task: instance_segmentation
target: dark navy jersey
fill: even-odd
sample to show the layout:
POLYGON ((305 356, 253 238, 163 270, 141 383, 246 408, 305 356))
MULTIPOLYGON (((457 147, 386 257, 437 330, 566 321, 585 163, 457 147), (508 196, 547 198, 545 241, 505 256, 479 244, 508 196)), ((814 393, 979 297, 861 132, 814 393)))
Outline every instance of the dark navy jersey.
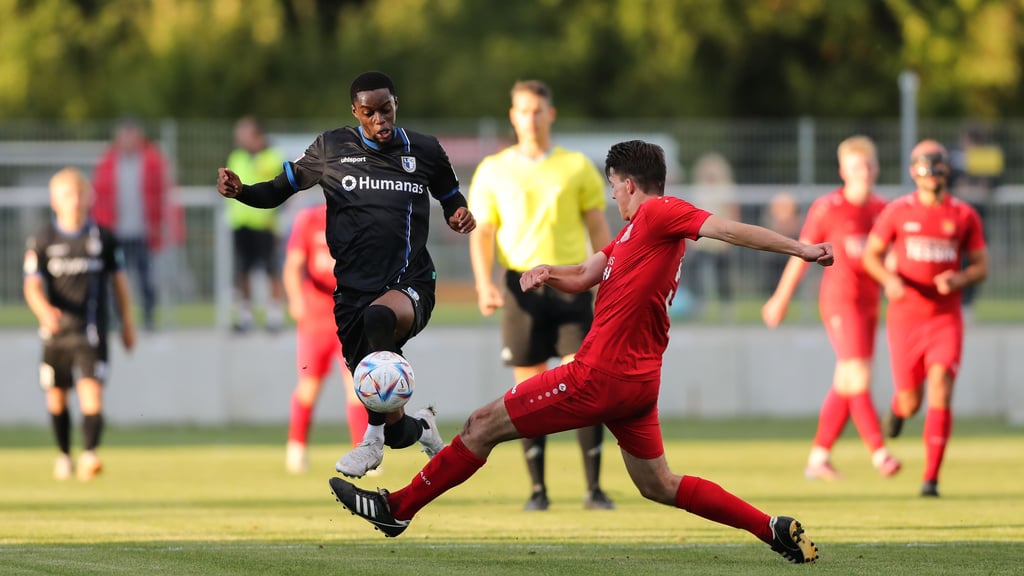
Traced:
POLYGON ((39 233, 28 239, 24 263, 25 275, 37 275, 42 278, 46 294, 51 305, 61 310, 58 337, 84 334, 94 344, 106 334, 108 323, 108 293, 111 275, 123 268, 123 257, 115 236, 108 230, 90 221, 75 233, 65 233, 52 223, 39 233))
POLYGON ((326 239, 332 255, 336 261, 335 272, 339 289, 378 293, 403 281, 434 278, 434 266, 426 247, 429 229, 430 197, 449 205, 453 199, 464 201, 459 190, 459 182, 445 151, 435 137, 395 127, 392 141, 383 145, 364 139, 358 127, 345 127, 322 133, 298 160, 285 164, 285 175, 294 191, 303 190, 319 184, 325 192, 327 207, 326 239))

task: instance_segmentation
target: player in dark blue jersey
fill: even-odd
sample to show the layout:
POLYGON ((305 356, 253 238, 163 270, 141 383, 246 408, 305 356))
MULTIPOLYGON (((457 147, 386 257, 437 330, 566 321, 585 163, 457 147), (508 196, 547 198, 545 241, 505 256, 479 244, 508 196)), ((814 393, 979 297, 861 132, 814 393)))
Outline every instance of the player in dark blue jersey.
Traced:
MULTIPOLYGON (((391 78, 380 72, 366 72, 355 78, 350 88, 351 110, 360 125, 322 132, 297 161, 285 163, 282 173, 273 180, 246 186, 228 169, 219 169, 217 187, 220 194, 258 208, 274 208, 299 191, 320 184, 327 200, 327 241, 336 263, 335 318, 347 365, 352 370, 368 352, 386 350, 401 353, 401 347, 426 326, 435 303, 436 272, 427 248, 431 196, 440 202, 449 228, 467 235, 477 225, 459 188, 459 181, 443 148, 435 137, 394 126, 398 104, 391 78)), ((383 447, 402 448, 419 442, 431 458, 445 445, 437 430, 432 408, 423 408, 410 418, 402 409, 386 414, 369 411, 369 425, 362 443, 340 459, 335 468, 344 475, 357 478, 378 467, 383 459, 383 447)))
POLYGON ((24 294, 27 303, 38 319, 44 346, 40 377, 60 454, 54 468, 54 477, 63 481, 72 475, 73 467, 70 455, 70 416, 67 409, 67 394, 74 383, 77 392, 83 419, 83 451, 77 466, 78 478, 83 481, 91 480, 103 467, 96 453, 103 427, 102 406, 102 386, 107 369, 107 319, 108 283, 112 281, 120 312, 122 340, 127 350, 133 348, 135 336, 130 305, 130 292, 123 266, 123 257, 114 235, 87 218, 91 202, 91 186, 82 173, 69 167, 57 173, 50 181, 51 205, 55 215, 54 221, 38 234, 29 238, 24 261, 24 294))

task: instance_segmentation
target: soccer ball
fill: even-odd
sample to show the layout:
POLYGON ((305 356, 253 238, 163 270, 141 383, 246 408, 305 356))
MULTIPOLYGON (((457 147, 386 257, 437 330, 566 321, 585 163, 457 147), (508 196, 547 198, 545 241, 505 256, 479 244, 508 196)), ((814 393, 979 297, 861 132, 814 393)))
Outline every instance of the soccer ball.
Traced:
POLYGON ((409 363, 399 354, 388 351, 376 351, 369 354, 360 361, 353 373, 354 384, 356 395, 367 408, 377 413, 387 413, 395 411, 404 406, 412 396, 414 389, 414 373, 409 363))

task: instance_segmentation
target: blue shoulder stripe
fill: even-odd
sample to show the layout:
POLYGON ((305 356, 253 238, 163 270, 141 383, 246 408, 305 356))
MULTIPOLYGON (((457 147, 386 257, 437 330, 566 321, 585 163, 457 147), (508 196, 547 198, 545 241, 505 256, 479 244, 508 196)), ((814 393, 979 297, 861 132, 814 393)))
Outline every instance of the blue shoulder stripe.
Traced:
POLYGON ((294 169, 290 162, 283 162, 283 168, 289 182, 289 183, 295 192, 299 192, 299 187, 297 182, 295 178, 294 169))
POLYGON ((404 129, 396 127, 396 132, 403 141, 403 151, 408 154, 411 150, 411 147, 409 139, 404 129))

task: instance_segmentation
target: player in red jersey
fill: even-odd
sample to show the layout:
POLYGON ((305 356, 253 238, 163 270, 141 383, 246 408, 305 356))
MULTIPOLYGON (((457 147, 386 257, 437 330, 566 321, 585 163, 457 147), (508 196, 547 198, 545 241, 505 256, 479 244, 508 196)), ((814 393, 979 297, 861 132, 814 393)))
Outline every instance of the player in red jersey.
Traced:
POLYGON ((883 286, 888 301, 887 330, 895 392, 885 432, 891 437, 899 436, 903 420, 919 411, 927 383, 928 404, 923 432, 926 455, 921 495, 936 497, 939 471, 952 426, 951 405, 953 386, 959 369, 963 337, 961 290, 984 280, 988 270, 988 259, 981 221, 975 209, 948 193, 947 182, 951 167, 946 149, 935 140, 923 140, 912 149, 910 171, 917 187, 916 191, 892 201, 879 217, 869 235, 863 261, 864 269, 883 286), (886 267, 882 259, 891 246, 895 261, 895 271, 886 267), (960 267, 966 253, 967 266, 960 267))
POLYGON ((747 530, 792 562, 811 562, 817 558, 817 549, 794 518, 768 515, 714 483, 695 476, 677 476, 667 466, 657 411, 662 360, 669 338, 668 308, 678 287, 686 240, 708 237, 751 248, 792 255, 827 266, 832 264, 832 247, 825 243, 810 246, 763 228, 716 217, 680 199, 663 196, 666 167, 661 147, 636 140, 613 145, 606 158, 605 173, 622 216, 629 223, 612 242, 579 265, 559 266, 541 265, 525 272, 520 281, 522 290, 533 290, 545 285, 574 294, 598 286, 593 324, 574 360, 520 383, 497 400, 473 412, 459 435, 424 467, 405 488, 395 492, 362 490, 339 478, 329 480, 333 492, 344 506, 390 536, 400 535, 420 508, 473 475, 485 462, 492 449, 501 442, 603 424, 617 437, 628 473, 643 496, 658 503, 680 508, 713 521, 747 530))
POLYGON ((347 418, 353 447, 359 444, 366 430, 369 415, 355 394, 351 373, 344 364, 341 341, 336 337, 337 328, 334 317, 335 263, 326 241, 326 208, 322 205, 303 209, 296 216, 288 242, 282 276, 290 313, 297 323, 297 360, 298 382, 291 399, 290 422, 285 466, 291 473, 305 473, 308 469, 307 440, 314 406, 324 379, 335 360, 339 364, 345 386, 347 403, 347 418))
MULTIPOLYGON (((833 480, 841 477, 830 462, 831 448, 851 417, 871 455, 873 464, 885 478, 896 474, 902 465, 886 449, 870 392, 871 368, 880 297, 879 285, 864 271, 861 261, 868 232, 885 205, 885 200, 872 191, 879 171, 875 143, 867 136, 853 136, 840 143, 837 151, 842 187, 818 199, 812 204, 800 235, 800 240, 808 243, 829 242, 839 255, 835 265, 825 270, 820 287, 819 307, 822 320, 837 357, 832 384, 821 407, 817 431, 805 470, 806 477, 833 480)), ((797 286, 807 270, 807 262, 791 256, 772 296, 762 307, 762 317, 768 327, 775 328, 782 322, 797 286)))

